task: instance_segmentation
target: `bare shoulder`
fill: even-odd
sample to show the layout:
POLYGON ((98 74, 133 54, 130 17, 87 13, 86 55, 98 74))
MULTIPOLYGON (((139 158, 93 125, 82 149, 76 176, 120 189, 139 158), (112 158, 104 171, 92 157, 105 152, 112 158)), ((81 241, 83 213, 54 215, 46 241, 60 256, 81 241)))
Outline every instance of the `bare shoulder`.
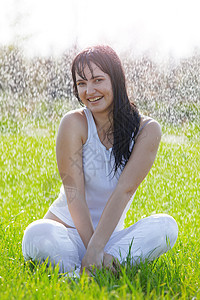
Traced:
POLYGON ((155 136, 161 138, 162 132, 160 124, 155 120, 152 118, 144 116, 142 116, 141 119, 140 127, 139 132, 140 130, 139 136, 146 135, 151 135, 151 137, 155 136))
POLYGON ((142 115, 141 122, 138 136, 136 138, 136 143, 138 146, 141 145, 141 147, 147 147, 151 152, 153 149, 157 149, 159 145, 161 139, 162 133, 160 124, 155 120, 149 117, 143 116, 142 115))
POLYGON ((83 125, 81 126, 87 125, 87 123, 84 111, 82 110, 84 109, 76 109, 78 110, 73 110, 66 113, 63 117, 61 121, 61 124, 70 126, 71 125, 83 125))
POLYGON ((68 134, 66 135, 70 134, 73 136, 79 137, 82 139, 83 145, 87 139, 87 135, 88 129, 87 120, 84 112, 83 109, 78 109, 76 110, 70 111, 65 114, 61 120, 58 133, 59 135, 68 134))

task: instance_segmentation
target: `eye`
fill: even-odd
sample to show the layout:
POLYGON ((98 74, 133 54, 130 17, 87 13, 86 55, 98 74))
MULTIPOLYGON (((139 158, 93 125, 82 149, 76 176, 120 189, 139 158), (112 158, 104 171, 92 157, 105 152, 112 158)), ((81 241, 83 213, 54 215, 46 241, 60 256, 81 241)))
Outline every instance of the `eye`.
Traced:
POLYGON ((99 78, 97 79, 95 79, 96 84, 97 83, 102 81, 104 79, 99 78))
POLYGON ((78 81, 77 86, 81 87, 79 86, 84 86, 85 84, 85 82, 79 82, 78 81))

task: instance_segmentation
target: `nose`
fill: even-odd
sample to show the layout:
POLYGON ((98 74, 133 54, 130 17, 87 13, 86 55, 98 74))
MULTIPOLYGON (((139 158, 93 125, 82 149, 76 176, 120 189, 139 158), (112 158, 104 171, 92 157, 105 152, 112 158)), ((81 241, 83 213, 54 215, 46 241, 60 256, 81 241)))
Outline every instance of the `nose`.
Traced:
POLYGON ((89 83, 88 81, 87 85, 87 89, 86 90, 87 96, 89 96, 95 93, 95 89, 93 83, 89 83))

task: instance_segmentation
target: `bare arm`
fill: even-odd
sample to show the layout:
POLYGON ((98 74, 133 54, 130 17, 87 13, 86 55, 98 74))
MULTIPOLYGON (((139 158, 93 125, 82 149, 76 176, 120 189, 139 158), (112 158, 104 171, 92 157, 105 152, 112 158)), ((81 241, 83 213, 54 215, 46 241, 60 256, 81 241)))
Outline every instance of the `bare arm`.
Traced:
POLYGON ((84 125, 82 117, 79 113, 75 112, 66 115, 62 120, 59 129, 56 144, 56 152, 58 169, 63 183, 67 199, 69 210, 76 228, 86 248, 94 232, 94 230, 90 214, 85 198, 84 179, 82 163, 82 151, 83 141, 82 137, 84 133, 84 125))
POLYGON ((100 257, 104 248, 115 228, 127 204, 131 197, 148 173, 152 166, 155 159, 159 144, 161 136, 161 130, 159 124, 155 121, 152 120, 142 131, 137 140, 130 158, 119 179, 118 184, 115 190, 110 197, 104 210, 98 225, 89 243, 86 254, 82 262, 82 266, 94 264, 98 265, 98 253, 100 253, 100 257), (94 263, 92 259, 95 261, 94 263))

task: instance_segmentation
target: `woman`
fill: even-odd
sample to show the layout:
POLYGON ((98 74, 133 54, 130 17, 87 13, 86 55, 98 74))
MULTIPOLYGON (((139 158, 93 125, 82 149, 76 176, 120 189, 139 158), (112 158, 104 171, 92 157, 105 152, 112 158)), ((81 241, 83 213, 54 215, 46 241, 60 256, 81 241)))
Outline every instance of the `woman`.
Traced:
POLYGON ((127 94, 124 74, 121 63, 116 53, 109 46, 97 46, 86 49, 77 55, 72 64, 72 73, 75 95, 85 107, 67 113, 63 118, 59 127, 56 145, 57 165, 63 183, 58 199, 52 204, 44 218, 29 225, 25 231, 23 242, 23 253, 26 260, 30 259, 44 262, 48 257, 50 262, 55 264, 59 263, 60 271, 66 272, 83 269, 90 270, 91 266, 99 268, 103 266, 108 267, 115 271, 115 263, 125 261, 130 249, 132 263, 134 264, 142 260, 153 260, 169 250, 175 243, 178 233, 177 224, 172 217, 162 214, 154 215, 143 219, 128 228, 123 229, 123 222, 138 187, 150 170, 155 159, 161 137, 161 130, 159 125, 155 120, 140 115, 134 104, 129 101, 127 94))

